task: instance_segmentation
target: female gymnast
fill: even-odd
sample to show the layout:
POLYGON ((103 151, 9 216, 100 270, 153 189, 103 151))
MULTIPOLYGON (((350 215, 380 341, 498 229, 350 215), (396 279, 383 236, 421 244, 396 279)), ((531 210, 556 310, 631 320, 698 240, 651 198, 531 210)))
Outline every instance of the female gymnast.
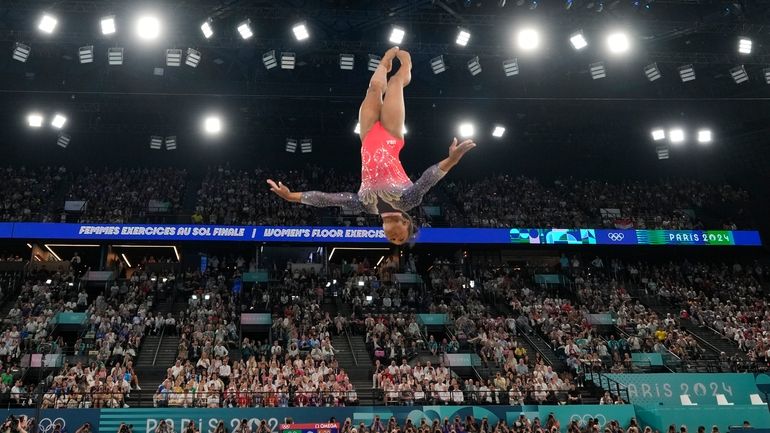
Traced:
POLYGON ((318 207, 337 206, 347 210, 381 215, 384 232, 389 241, 399 246, 411 240, 415 233, 414 224, 407 211, 419 205, 425 193, 447 174, 475 144, 471 139, 458 144, 456 137, 450 146, 448 157, 427 169, 416 183, 412 183, 401 164, 399 154, 404 145, 403 131, 405 119, 404 88, 410 83, 412 63, 409 53, 394 47, 385 53, 371 79, 367 93, 359 112, 362 166, 361 185, 358 193, 327 193, 315 191, 293 192, 284 184, 271 179, 266 180, 272 191, 285 200, 318 207), (388 80, 387 76, 396 57, 400 63, 400 69, 388 80))

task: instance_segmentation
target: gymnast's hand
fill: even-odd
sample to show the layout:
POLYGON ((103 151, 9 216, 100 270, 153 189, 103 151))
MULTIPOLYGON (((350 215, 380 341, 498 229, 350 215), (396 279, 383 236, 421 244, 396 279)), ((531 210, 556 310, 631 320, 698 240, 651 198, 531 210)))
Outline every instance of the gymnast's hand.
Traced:
POLYGON ((268 179, 267 183, 270 187, 271 191, 280 197, 288 201, 295 202, 300 202, 301 198, 301 192, 293 192, 289 190, 289 188, 280 182, 276 183, 273 179, 268 179))
POLYGON ((470 139, 464 141, 458 144, 457 138, 455 138, 449 148, 449 156, 439 164, 439 168, 446 172, 460 161, 460 160, 467 152, 476 147, 476 144, 470 139))

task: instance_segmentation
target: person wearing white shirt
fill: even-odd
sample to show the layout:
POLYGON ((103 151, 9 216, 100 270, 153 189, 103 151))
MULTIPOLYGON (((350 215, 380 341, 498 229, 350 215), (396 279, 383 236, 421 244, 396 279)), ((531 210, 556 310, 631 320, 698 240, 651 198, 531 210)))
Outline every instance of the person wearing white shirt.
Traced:
POLYGON ((219 366, 218 373, 225 383, 228 383, 232 371, 230 366, 226 358, 224 362, 219 366))
POLYGON ((461 404, 464 402, 464 398, 463 391, 462 392, 456 384, 454 388, 451 393, 451 399, 454 404, 461 404))

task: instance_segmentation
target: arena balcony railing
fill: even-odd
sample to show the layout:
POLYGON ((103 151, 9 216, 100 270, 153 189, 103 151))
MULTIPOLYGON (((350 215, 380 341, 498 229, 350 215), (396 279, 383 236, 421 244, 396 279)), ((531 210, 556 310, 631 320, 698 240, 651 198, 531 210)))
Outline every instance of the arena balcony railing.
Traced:
MULTIPOLYGON (((112 408, 125 407, 124 402, 133 408, 164 407, 195 408, 227 408, 286 407, 324 407, 394 405, 400 406, 423 405, 519 405, 540 404, 545 405, 580 404, 579 393, 574 393, 572 399, 570 391, 551 391, 530 389, 517 391, 512 395, 510 391, 431 391, 422 393, 416 392, 391 392, 380 389, 367 389, 359 391, 268 392, 173 392, 161 393, 149 390, 133 390, 129 398, 121 393, 105 392, 71 393, 50 391, 43 393, 0 394, 0 407, 13 408, 112 408)), ((629 400, 627 389, 619 384, 608 383, 608 391, 626 404, 629 400)))

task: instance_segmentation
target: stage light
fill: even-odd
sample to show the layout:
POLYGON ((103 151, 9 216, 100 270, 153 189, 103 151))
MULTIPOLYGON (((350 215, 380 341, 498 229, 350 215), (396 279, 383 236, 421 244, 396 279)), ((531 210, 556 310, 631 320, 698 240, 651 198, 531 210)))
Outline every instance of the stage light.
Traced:
POLYGON ((433 73, 437 75, 443 72, 447 69, 442 55, 434 58, 430 60, 430 63, 433 73))
POLYGON ((666 134, 664 130, 662 129, 655 129, 650 132, 654 141, 659 141, 665 139, 666 134))
POLYGON ((93 45, 86 46, 80 47, 78 51, 80 64, 92 63, 94 59, 94 49, 93 45))
POLYGON ((189 48, 186 55, 185 64, 193 68, 196 68, 200 62, 201 58, 201 53, 193 48, 189 48))
POLYGON ((611 34, 607 37, 607 44, 610 52, 617 54, 625 53, 629 50, 630 46, 630 42, 627 35, 624 33, 619 32, 611 34))
POLYGON ((275 68, 277 65, 277 59, 275 55, 275 50, 271 50, 263 54, 262 58, 264 66, 269 70, 275 68))
POLYGON ((368 66, 368 70, 374 72, 380 64, 381 58, 380 56, 369 54, 368 66))
POLYGON ((15 60, 24 63, 28 60, 31 53, 31 48, 30 46, 20 42, 15 42, 14 48, 12 56, 13 60, 15 60))
POLYGON ((141 39, 146 40, 154 40, 159 36, 160 32, 160 21, 156 17, 152 16, 143 16, 138 19, 136 27, 137 34, 141 39))
POLYGON ((296 59, 296 54, 293 52, 281 52, 281 68, 287 70, 291 70, 295 69, 296 59))
POLYGON ((685 138, 684 130, 680 128, 675 128, 677 129, 670 129, 668 135, 669 135, 669 139, 672 144, 679 144, 684 142, 685 138))
POLYGON ((36 128, 38 128, 43 127, 42 126, 44 119, 42 115, 37 113, 32 113, 27 116, 27 120, 29 127, 36 128))
POLYGON ((54 117, 51 122, 51 126, 57 129, 61 129, 65 124, 67 122, 67 118, 63 115, 62 114, 56 113, 54 117))
POLYGON ((665 160, 669 159, 669 150, 668 146, 664 145, 658 145, 660 146, 656 146, 656 154, 659 160, 665 160))
POLYGON ((122 65, 124 58, 124 49, 121 47, 113 47, 108 49, 108 65, 122 65))
POLYGON ((475 76, 482 72, 482 69, 479 61, 479 57, 477 56, 468 61, 467 65, 468 69, 471 74, 471 75, 475 76))
POLYGON ((355 56, 352 54, 340 54, 339 59, 339 66, 341 70, 353 70, 354 68, 355 56))
POLYGON ((51 15, 47 14, 43 14, 38 26, 38 29, 45 33, 50 34, 54 31, 58 23, 57 19, 51 15))
POLYGON ((357 122, 355 127, 354 129, 354 133, 356 134, 360 134, 361 130, 360 127, 360 123, 357 122))
POLYGON ((503 61, 503 68, 504 72, 507 77, 518 75, 520 71, 519 70, 518 60, 515 58, 503 61))
POLYGON ((165 71, 164 68, 159 67, 155 67, 153 70, 153 74, 156 76, 164 76, 165 71))
POLYGON ((182 58, 182 49, 166 49, 166 65, 170 67, 177 67, 181 66, 182 58))
POLYGON ((177 148, 177 137, 175 136, 169 136, 165 138, 165 147, 167 151, 176 150, 177 148))
POLYGON ((475 128, 473 124, 471 123, 464 123, 460 124, 458 129, 459 131, 459 135, 463 138, 467 138, 471 137, 475 135, 475 128))
POLYGON ((745 82, 749 80, 749 78, 744 66, 742 64, 731 69, 729 72, 736 84, 740 84, 745 82))
POLYGON ((107 35, 114 34, 116 30, 115 16, 106 16, 101 19, 100 23, 101 31, 103 35, 107 35))
POLYGON ((753 45, 752 40, 744 37, 743 37, 739 39, 738 50, 739 54, 751 54, 753 45))
POLYGON ((59 135, 57 139, 57 144, 58 146, 66 149, 68 146, 71 140, 71 136, 63 133, 59 135))
POLYGON ((408 131, 407 127, 406 126, 405 124, 402 129, 402 135, 407 135, 408 131))
POLYGON ((517 36, 517 41, 519 48, 526 51, 530 51, 534 50, 539 47, 540 39, 540 34, 534 29, 528 28, 520 31, 517 36))
POLYGON ((312 151, 312 139, 304 139, 300 141, 301 153, 311 153, 312 151))
POLYGON ((213 20, 209 18, 204 22, 202 23, 200 27, 201 31, 206 39, 210 39, 213 35, 214 33, 212 24, 213 20))
POLYGON ((467 31, 463 29, 460 29, 457 36, 456 40, 456 44, 464 47, 468 44, 471 34, 467 31))
POLYGON ((588 44, 584 36, 582 30, 573 34, 570 38, 570 42, 575 50, 580 50, 588 46, 588 44))
POLYGON ((656 63, 652 63, 644 67, 644 72, 647 78, 650 82, 655 81, 660 78, 662 75, 656 63))
POLYGON ((297 144, 297 140, 295 139, 287 138, 286 140, 285 151, 289 153, 296 153, 297 144))
POLYGON ((763 71, 766 83, 769 84, 770 84, 770 68, 765 68, 763 71))
POLYGON ((405 36, 405 30, 399 27, 393 27, 390 35, 389 40, 392 43, 396 44, 400 44, 402 43, 405 36))
POLYGON ((591 75, 593 80, 601 79, 606 77, 606 71, 605 67, 604 62, 596 62, 589 65, 591 75))
POLYGON ((150 139, 150 148, 153 150, 160 150, 162 146, 163 141, 163 137, 159 136, 151 136, 150 139))
POLYGON ((697 132, 697 142, 701 144, 707 144, 712 142, 712 131, 708 129, 702 129, 697 132))
POLYGON ((500 138, 504 136, 506 129, 505 127, 501 126, 495 126, 495 127, 492 133, 492 136, 496 138, 500 138))
POLYGON ((214 116, 210 116, 205 119, 204 124, 204 129, 206 133, 211 134, 217 134, 221 132, 222 128, 221 118, 214 116))
POLYGON ((682 82, 687 82, 695 80, 696 76, 694 68, 692 64, 681 66, 678 70, 682 82))
POLYGON ((238 25, 237 29, 242 39, 246 40, 252 37, 253 36, 253 32, 251 27, 251 23, 250 19, 246 19, 248 20, 242 22, 238 25))
POLYGON ((309 32, 305 23, 299 23, 292 28, 292 30, 296 39, 296 40, 301 41, 305 40, 309 38, 309 32))

